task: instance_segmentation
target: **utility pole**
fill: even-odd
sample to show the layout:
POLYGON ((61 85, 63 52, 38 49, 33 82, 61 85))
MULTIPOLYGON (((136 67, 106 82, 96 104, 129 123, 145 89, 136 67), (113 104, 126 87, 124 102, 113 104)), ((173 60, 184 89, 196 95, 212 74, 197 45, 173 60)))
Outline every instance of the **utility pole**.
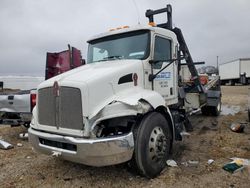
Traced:
POLYGON ((217 56, 217 70, 219 76, 219 56, 217 56))

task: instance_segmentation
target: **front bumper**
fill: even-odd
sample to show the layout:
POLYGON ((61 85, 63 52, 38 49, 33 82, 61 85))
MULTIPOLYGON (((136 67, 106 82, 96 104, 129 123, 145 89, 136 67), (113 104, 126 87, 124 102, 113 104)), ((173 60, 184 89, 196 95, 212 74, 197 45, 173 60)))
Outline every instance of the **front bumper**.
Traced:
POLYGON ((29 134, 29 141, 36 151, 49 155, 55 154, 59 157, 63 159, 92 166, 105 166, 117 164, 129 161, 132 157, 134 149, 134 141, 132 132, 126 135, 117 136, 108 138, 92 139, 77 138, 47 133, 35 130, 33 128, 29 128, 28 132, 29 134), (65 145, 66 147, 61 147, 65 145), (67 147, 68 145, 71 147, 67 147), (53 144, 50 143, 57 143, 53 144), (46 140, 46 142, 43 141, 46 140))

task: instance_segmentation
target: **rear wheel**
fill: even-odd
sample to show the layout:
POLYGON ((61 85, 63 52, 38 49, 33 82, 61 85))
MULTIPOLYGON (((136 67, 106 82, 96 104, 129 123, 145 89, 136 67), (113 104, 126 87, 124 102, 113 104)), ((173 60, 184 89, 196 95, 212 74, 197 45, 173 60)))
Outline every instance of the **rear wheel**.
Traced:
POLYGON ((134 131, 135 148, 133 157, 132 162, 137 170, 143 175, 149 178, 153 178, 160 174, 166 165, 166 160, 168 159, 171 145, 171 135, 168 123, 164 116, 161 113, 153 112, 148 114, 143 118, 138 127, 134 131))
POLYGON ((217 105, 218 106, 205 106, 201 108, 201 111, 203 115, 210 115, 210 114, 214 116, 219 116, 221 109, 221 99, 220 97, 217 105))
POLYGON ((205 115, 209 115, 210 111, 209 106, 203 106, 201 109, 202 114, 205 115))
POLYGON ((219 116, 221 109, 221 98, 220 98, 218 103, 217 106, 213 106, 209 107, 211 108, 211 114, 214 116, 219 116))

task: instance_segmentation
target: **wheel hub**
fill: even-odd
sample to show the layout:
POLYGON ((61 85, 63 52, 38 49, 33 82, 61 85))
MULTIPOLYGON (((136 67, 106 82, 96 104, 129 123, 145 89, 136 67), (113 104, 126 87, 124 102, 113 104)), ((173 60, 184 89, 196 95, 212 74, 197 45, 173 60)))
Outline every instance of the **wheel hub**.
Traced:
POLYGON ((163 158, 167 148, 167 140, 165 135, 161 127, 155 127, 152 131, 150 136, 149 143, 149 155, 152 161, 158 161, 163 158))

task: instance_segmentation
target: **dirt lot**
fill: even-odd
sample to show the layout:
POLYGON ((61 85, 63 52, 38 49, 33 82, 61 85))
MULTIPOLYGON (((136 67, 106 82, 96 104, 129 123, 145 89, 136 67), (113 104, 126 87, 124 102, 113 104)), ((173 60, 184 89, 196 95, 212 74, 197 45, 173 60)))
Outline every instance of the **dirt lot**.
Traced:
POLYGON ((0 150, 0 187, 176 187, 249 187, 250 181, 250 176, 246 170, 233 174, 225 171, 221 168, 225 163, 230 162, 229 158, 234 157, 240 157, 250 159, 250 124, 247 124, 244 133, 234 133, 228 128, 232 123, 247 122, 247 87, 243 86, 226 86, 222 88, 223 94, 223 104, 240 111, 234 115, 222 115, 217 118, 213 117, 207 117, 200 114, 193 116, 191 119, 194 129, 190 136, 186 136, 183 142, 178 142, 175 146, 172 157, 178 163, 178 167, 167 167, 159 177, 151 180, 138 176, 128 170, 127 166, 123 164, 115 166, 100 168, 90 167, 69 162, 34 152, 31 147, 28 141, 18 138, 18 134, 27 130, 22 127, 11 128, 8 126, 0 126, 0 137, 14 145, 14 149, 8 150, 0 150), (199 161, 198 165, 184 165, 189 160, 199 161), (216 161, 209 165, 206 163, 210 158, 216 161), (22 143, 23 147, 17 147, 17 143, 22 143))

